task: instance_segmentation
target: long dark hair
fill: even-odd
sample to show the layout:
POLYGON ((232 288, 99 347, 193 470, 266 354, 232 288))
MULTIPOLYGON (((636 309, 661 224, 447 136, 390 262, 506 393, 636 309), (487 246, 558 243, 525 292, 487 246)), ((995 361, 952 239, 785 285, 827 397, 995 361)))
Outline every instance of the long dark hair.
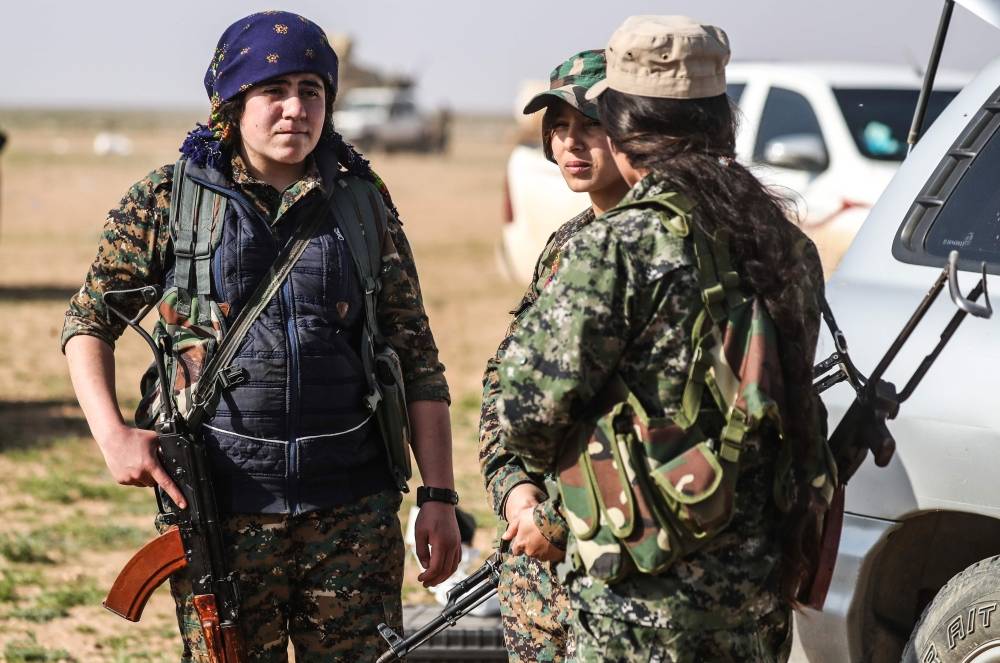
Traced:
MULTIPOLYGON (((399 220, 398 211, 383 181, 372 169, 368 160, 340 135, 335 129, 332 121, 335 93, 324 81, 326 109, 322 136, 316 149, 331 149, 339 164, 349 173, 373 183, 379 190, 394 217, 399 220)), ((228 156, 240 142, 239 125, 245 105, 245 95, 242 92, 218 106, 217 110, 212 114, 210 122, 215 134, 220 135, 223 152, 228 156)), ((223 164, 228 164, 228 158, 222 160, 223 164)))
POLYGON ((599 97, 600 114, 610 139, 636 169, 649 170, 697 203, 692 220, 704 232, 712 236, 720 226, 729 230, 733 260, 745 284, 762 300, 776 326, 781 347, 782 375, 785 387, 782 423, 786 439, 792 443, 794 487, 790 508, 781 529, 783 554, 781 594, 793 604, 816 556, 819 537, 818 513, 822 508, 808 485, 808 456, 815 448, 812 442, 820 434, 821 407, 812 387, 813 365, 817 327, 815 302, 804 301, 799 288, 788 285, 810 283, 822 289, 822 275, 815 250, 789 218, 789 204, 767 189, 752 173, 735 161, 734 148, 737 118, 727 95, 685 100, 641 97, 608 90, 599 97), (804 244, 810 247, 805 259, 794 252, 804 244))

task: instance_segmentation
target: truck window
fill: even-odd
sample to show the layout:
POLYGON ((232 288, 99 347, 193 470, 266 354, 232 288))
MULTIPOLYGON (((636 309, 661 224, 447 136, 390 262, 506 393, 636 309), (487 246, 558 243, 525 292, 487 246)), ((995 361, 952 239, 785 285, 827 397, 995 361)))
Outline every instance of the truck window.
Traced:
POLYGON ((929 254, 945 258, 951 250, 957 250, 963 258, 1000 264, 1000 189, 997 185, 997 174, 1000 170, 1000 132, 995 132, 985 146, 973 160, 939 213, 928 234, 925 246, 929 254))
POLYGON ((759 161, 763 159, 766 145, 770 141, 781 136, 797 134, 813 135, 822 140, 823 138, 818 119, 808 100, 801 94, 784 88, 774 87, 768 93, 757 134, 753 159, 759 161))
POLYGON ((990 96, 981 109, 971 117, 967 125, 938 165, 908 211, 893 243, 893 255, 902 262, 941 266, 953 249, 959 251, 962 269, 977 269, 980 262, 985 261, 993 274, 1000 273, 1000 189, 997 185, 997 174, 1000 170, 1000 88, 990 96))
MULTIPOLYGON (((833 90, 834 95, 857 147, 864 156, 872 159, 890 161, 902 161, 906 155, 907 149, 906 141, 919 93, 916 89, 839 88, 833 90)), ((956 95, 958 91, 933 91, 930 97, 923 127, 929 127, 956 95)))

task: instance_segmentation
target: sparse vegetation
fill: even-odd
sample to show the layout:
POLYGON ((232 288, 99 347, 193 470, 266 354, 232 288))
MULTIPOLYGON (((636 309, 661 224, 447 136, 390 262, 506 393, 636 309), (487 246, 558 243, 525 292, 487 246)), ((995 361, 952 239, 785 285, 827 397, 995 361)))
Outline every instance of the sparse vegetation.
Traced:
POLYGON ((19 589, 40 584, 41 580, 41 575, 38 571, 18 568, 5 568, 0 571, 0 603, 13 603, 18 601, 21 597, 19 589))
POLYGON ((50 554, 50 550, 45 541, 31 535, 7 534, 0 534, 0 555, 13 563, 35 563, 51 564, 56 561, 50 554))
POLYGON ((63 585, 44 590, 30 605, 12 610, 10 616, 31 622, 42 623, 55 619, 68 616, 70 609, 79 606, 99 603, 105 593, 97 587, 93 578, 80 576, 63 585))
POLYGON ((61 661, 70 661, 74 660, 65 649, 49 649, 38 643, 35 634, 29 632, 27 637, 9 642, 4 649, 4 655, 6 663, 19 663, 61 661))
POLYGON ((119 549, 139 546, 152 536, 152 530, 144 530, 134 526, 103 522, 96 522, 78 517, 73 517, 52 525, 35 528, 26 534, 0 535, 0 554, 12 563, 54 564, 72 554, 82 550, 97 551, 119 549))
POLYGON ((126 492, 118 487, 107 483, 96 483, 90 480, 85 480, 79 476, 69 476, 58 473, 44 476, 26 478, 19 481, 17 487, 22 494, 30 495, 40 500, 65 504, 73 504, 82 499, 99 500, 114 500, 121 499, 126 492))

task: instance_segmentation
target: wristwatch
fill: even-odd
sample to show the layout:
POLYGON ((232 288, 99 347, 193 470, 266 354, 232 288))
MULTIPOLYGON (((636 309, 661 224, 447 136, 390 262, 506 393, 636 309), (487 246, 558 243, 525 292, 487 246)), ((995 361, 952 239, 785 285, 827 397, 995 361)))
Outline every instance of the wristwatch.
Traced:
POLYGON ((425 503, 431 501, 442 502, 453 505, 457 505, 459 501, 459 497, 457 492, 452 489, 421 486, 416 490, 416 503, 419 508, 425 503))

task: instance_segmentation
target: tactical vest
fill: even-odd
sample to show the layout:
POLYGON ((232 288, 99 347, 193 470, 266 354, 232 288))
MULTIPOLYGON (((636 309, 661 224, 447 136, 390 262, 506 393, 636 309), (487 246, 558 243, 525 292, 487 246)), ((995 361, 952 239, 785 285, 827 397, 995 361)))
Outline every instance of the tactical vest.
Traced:
MULTIPOLYGON (((743 288, 730 260, 728 234, 721 228, 712 238, 688 223, 693 204, 678 193, 670 193, 630 203, 619 208, 649 208, 657 213, 664 228, 674 236, 693 242, 702 306, 695 318, 691 335, 692 355, 680 409, 672 419, 650 418, 619 378, 612 382, 593 405, 596 412, 608 412, 595 424, 582 424, 573 430, 558 463, 557 482, 567 520, 576 541, 576 563, 592 576, 612 583, 635 571, 654 575, 667 569, 674 561, 700 548, 728 525, 734 510, 734 491, 745 441, 768 425, 776 437, 781 438, 780 404, 783 390, 775 326, 763 304, 743 288)), ((775 496, 781 509, 789 508, 792 450, 782 441, 775 481, 775 496)))
MULTIPOLYGON (((268 277, 271 266, 296 225, 306 215, 327 215, 277 294, 256 318, 230 367, 219 374, 197 431, 210 451, 220 507, 226 512, 294 514, 356 501, 360 497, 395 487, 376 411, 381 399, 372 395, 376 380, 370 326, 374 324, 377 267, 362 268, 358 261, 371 259, 368 249, 384 231, 385 210, 379 194, 365 181, 342 174, 333 183, 333 203, 318 195, 296 205, 275 228, 217 171, 198 168, 181 160, 175 168, 170 227, 175 263, 167 273, 154 336, 167 351, 167 365, 178 412, 186 419, 194 409, 201 371, 258 284, 268 277), (352 251, 351 237, 365 255, 352 251)), ((152 394, 139 409, 155 413, 157 395, 152 394)))

